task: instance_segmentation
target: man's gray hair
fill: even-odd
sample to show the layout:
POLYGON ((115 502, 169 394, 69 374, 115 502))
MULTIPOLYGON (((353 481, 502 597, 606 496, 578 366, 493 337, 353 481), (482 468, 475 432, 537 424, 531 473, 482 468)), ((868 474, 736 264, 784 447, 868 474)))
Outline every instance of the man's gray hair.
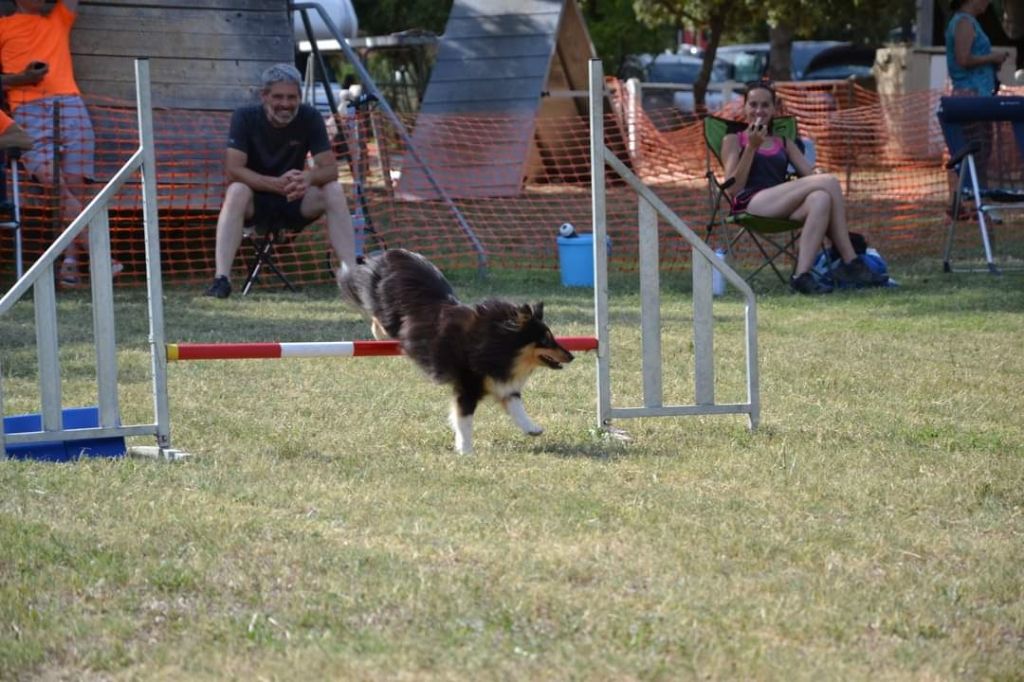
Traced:
POLYGON ((279 63, 271 66, 264 70, 261 76, 262 88, 266 90, 276 83, 281 82, 288 82, 293 83, 301 89, 302 83, 302 77, 297 68, 290 64, 286 63, 279 63))

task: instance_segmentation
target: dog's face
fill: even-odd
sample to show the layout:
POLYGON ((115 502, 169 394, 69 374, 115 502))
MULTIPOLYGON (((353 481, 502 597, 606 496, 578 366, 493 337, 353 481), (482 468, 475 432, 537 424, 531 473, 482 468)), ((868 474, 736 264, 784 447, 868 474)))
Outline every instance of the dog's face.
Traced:
POLYGON ((542 365, 552 369, 561 369, 563 364, 571 362, 574 356, 559 344, 551 331, 543 321, 543 301, 532 305, 523 305, 517 311, 516 323, 525 341, 524 352, 528 364, 542 365))

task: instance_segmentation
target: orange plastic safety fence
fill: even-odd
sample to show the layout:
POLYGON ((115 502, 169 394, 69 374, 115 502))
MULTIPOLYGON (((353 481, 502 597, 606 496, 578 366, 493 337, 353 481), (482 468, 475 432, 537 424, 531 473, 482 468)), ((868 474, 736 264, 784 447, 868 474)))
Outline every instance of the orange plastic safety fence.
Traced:
MULTIPOLYGON (((484 260, 490 267, 547 270, 558 269, 557 228, 567 221, 586 233, 591 222, 589 142, 584 100, 572 105, 544 101, 538 115, 420 115, 403 119, 408 138, 377 111, 331 124, 341 168, 340 178, 362 233, 362 248, 402 247, 420 251, 443 267, 475 267, 484 260)), ((838 176, 846 191, 850 226, 888 257, 939 256, 948 196, 947 152, 935 114, 939 91, 884 97, 844 82, 812 85, 780 83, 777 87, 784 111, 797 117, 801 133, 812 140, 817 166, 838 176)), ((155 111, 161 242, 164 275, 171 283, 202 284, 212 277, 217 216, 224 192, 223 161, 229 113, 166 109, 155 111)), ((710 215, 706 174, 709 164, 699 120, 683 118, 676 110, 644 111, 633 105, 619 81, 609 80, 613 94, 605 115, 606 145, 698 233, 703 233, 710 215)), ((88 200, 137 147, 136 112, 130 103, 91 98, 87 100, 96 136, 95 183, 60 181, 69 194, 88 200)), ((31 264, 68 222, 68 195, 20 170, 25 260, 31 264)), ((142 284, 144 254, 139 179, 117 195, 110 216, 113 253, 127 267, 118 284, 142 284)), ((331 260, 322 220, 278 248, 277 262, 299 285, 331 281, 331 260)), ((610 171, 607 190, 608 228, 613 243, 611 268, 632 271, 637 261, 636 196, 610 171)), ((681 238, 665 225, 662 258, 667 269, 688 267, 690 251, 681 238)), ((993 160, 1008 177, 1020 177, 1020 161, 1010 145, 997 145, 993 160)), ((8 283, 13 277, 12 238, 0 232, 0 274, 8 283)), ((251 248, 244 243, 237 259, 235 278, 240 281, 251 248)), ((741 106, 734 101, 718 114, 738 118, 741 106)), ((722 173, 713 160, 710 169, 722 173)))

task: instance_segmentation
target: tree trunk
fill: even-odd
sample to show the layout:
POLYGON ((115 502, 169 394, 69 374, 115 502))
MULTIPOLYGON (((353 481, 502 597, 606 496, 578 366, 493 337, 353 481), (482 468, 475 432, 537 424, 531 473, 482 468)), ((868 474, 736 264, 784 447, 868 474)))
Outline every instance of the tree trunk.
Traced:
POLYGON ((709 33, 708 43, 704 51, 702 67, 694 84, 694 96, 695 112, 700 113, 706 113, 706 94, 715 59, 716 54, 723 32, 725 24, 725 7, 719 7, 709 15, 708 25, 709 33))
POLYGON ((769 67, 767 77, 774 81, 788 81, 792 79, 791 52, 793 33, 790 27, 780 23, 770 27, 770 44, 769 67))

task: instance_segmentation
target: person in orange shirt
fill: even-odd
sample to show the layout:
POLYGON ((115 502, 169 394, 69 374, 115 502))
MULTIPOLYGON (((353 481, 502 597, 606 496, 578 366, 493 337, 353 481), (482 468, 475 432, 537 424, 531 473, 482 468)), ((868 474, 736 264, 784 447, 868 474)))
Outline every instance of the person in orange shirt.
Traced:
MULTIPOLYGON (((95 141, 91 120, 75 81, 70 50, 70 32, 77 15, 78 0, 58 0, 52 10, 44 14, 45 0, 15 0, 16 12, 0 19, 0 62, 5 73, 0 79, 16 121, 34 141, 33 148, 21 156, 28 171, 43 183, 54 185, 54 140, 58 139, 61 151, 60 183, 62 218, 68 224, 80 213, 86 200, 85 182, 93 178, 95 141), (54 112, 59 109, 60 128, 57 137, 53 128, 54 112)), ((83 231, 65 252, 58 281, 65 286, 75 286, 81 283, 78 267, 79 257, 87 246, 87 232, 83 231)), ((113 267, 115 275, 123 268, 115 261, 113 267)))

